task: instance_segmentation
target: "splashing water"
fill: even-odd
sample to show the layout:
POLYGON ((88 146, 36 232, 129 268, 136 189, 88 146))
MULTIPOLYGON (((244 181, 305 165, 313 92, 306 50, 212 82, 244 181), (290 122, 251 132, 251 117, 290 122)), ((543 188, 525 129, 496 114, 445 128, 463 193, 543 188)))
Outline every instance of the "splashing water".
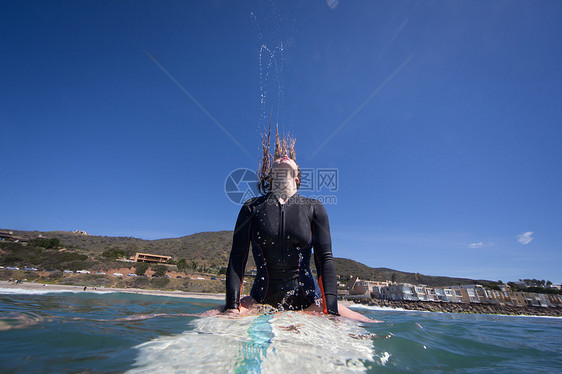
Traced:
MULTIPOLYGON (((284 110, 284 71, 286 47, 286 40, 290 39, 289 35, 281 36, 282 32, 281 30, 279 16, 273 7, 263 14, 258 21, 258 16, 254 13, 249 14, 253 23, 257 33, 257 40, 259 44, 258 66, 259 82, 259 104, 260 112, 258 122, 260 125, 257 130, 260 134, 263 125, 269 123, 270 118, 273 116, 272 123, 281 124, 282 133, 284 129, 284 120, 283 116, 284 110), (262 23, 268 27, 261 27, 262 23)), ((285 28, 285 34, 289 34, 285 28)))

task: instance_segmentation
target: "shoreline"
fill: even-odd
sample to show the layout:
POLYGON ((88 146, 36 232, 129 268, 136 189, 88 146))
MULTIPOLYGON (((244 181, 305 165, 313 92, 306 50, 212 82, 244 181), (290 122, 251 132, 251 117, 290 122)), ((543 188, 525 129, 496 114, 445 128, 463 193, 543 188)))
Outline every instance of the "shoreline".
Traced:
POLYGON ((0 281, 0 288, 40 291, 61 292, 93 292, 97 293, 110 292, 117 292, 155 296, 164 296, 184 298, 193 298, 215 300, 225 300, 225 294, 201 293, 196 292, 174 291, 153 290, 136 288, 120 288, 98 287, 86 287, 86 291, 83 286, 61 285, 56 284, 27 282, 16 284, 12 282, 4 281, 0 281))
MULTIPOLYGON (((519 307, 484 304, 440 303, 435 302, 403 301, 347 299, 338 300, 344 306, 362 305, 387 308, 391 310, 398 310, 419 311, 443 313, 512 315, 543 317, 543 316, 562 317, 562 308, 530 307, 519 307)), ((0 281, 0 288, 18 290, 58 292, 79 292, 104 293, 117 292, 155 296, 217 300, 225 301, 225 294, 217 293, 206 293, 182 291, 171 291, 131 288, 88 287, 84 291, 84 286, 62 285, 55 284, 26 282, 17 284, 6 281, 0 281)))

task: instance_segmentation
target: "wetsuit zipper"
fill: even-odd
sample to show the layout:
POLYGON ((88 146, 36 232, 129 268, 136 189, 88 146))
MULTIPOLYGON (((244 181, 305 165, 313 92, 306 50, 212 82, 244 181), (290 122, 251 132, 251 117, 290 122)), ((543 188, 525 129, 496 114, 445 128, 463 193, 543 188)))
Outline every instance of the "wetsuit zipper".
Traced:
POLYGON ((283 253, 286 249, 285 242, 285 204, 281 204, 281 242, 280 242, 283 253))

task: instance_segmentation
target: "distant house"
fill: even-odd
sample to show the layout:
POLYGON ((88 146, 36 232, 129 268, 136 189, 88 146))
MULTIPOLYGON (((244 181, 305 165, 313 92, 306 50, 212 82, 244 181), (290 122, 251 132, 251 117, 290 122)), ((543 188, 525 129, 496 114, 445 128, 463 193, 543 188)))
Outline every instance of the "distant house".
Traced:
POLYGON ((12 231, 0 231, 0 241, 5 241, 21 243, 26 243, 30 241, 28 240, 30 239, 17 236, 14 236, 12 231))
POLYGON ((548 307, 549 305, 548 298, 545 294, 533 293, 525 293, 528 301, 529 302, 531 306, 540 307, 548 307))
POLYGON ((381 287, 380 291, 380 295, 382 299, 391 300, 418 300, 415 290, 415 286, 411 284, 405 283, 399 283, 397 284, 391 284, 385 287, 381 287))
POLYGON ((349 295, 363 296, 367 296, 370 294, 368 284, 366 281, 362 281, 356 276, 351 276, 349 281, 347 285, 347 289, 349 290, 349 295))
POLYGON ((488 301, 492 304, 498 304, 502 305, 505 304, 503 295, 501 291, 495 290, 486 290, 488 301))
POLYGON ((438 301, 437 296, 434 288, 426 287, 425 286, 426 301, 438 301))
POLYGON ((445 291, 443 287, 435 287, 434 289, 436 297, 436 301, 448 301, 446 298, 445 291))
POLYGON ((531 304, 527 302, 527 298, 523 292, 511 292, 511 295, 512 305, 522 307, 531 304))
POLYGON ((361 280, 356 276, 351 276, 349 281, 346 287, 349 291, 349 295, 363 296, 368 297, 378 297, 379 292, 381 287, 388 286, 389 282, 385 282, 369 281, 361 280))
POLYGON ((136 262, 157 263, 167 263, 171 258, 171 256, 158 255, 143 253, 137 253, 129 259, 133 260, 132 261, 136 262))
POLYGON ((452 287, 451 286, 452 296, 452 302, 456 302, 458 303, 463 302, 462 293, 463 292, 459 289, 456 289, 452 287))
POLYGON ((462 302, 471 303, 480 303, 480 298, 479 300, 477 289, 478 285, 462 285, 457 288, 461 290, 461 298, 462 302))
POLYGON ((561 295, 553 294, 547 294, 546 296, 551 307, 562 307, 562 297, 561 295))
POLYGON ((73 230, 72 233, 84 235, 89 235, 87 236, 91 235, 86 232, 87 231, 82 230, 73 230))
POLYGON ((427 301, 428 299, 426 292, 426 287, 423 285, 417 285, 415 286, 414 287, 415 295, 416 295, 418 300, 421 301, 427 301))

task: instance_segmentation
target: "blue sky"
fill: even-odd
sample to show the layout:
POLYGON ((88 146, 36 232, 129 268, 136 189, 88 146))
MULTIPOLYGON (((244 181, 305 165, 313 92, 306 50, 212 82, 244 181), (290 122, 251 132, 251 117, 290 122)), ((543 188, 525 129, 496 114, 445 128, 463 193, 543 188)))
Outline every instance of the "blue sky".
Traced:
POLYGON ((225 179, 237 168, 258 169, 260 130, 272 120, 297 138, 297 160, 302 168, 337 169, 338 190, 318 187, 302 194, 336 199, 326 206, 331 221, 334 254, 374 266, 433 275, 459 276, 507 281, 533 277, 561 283, 562 244, 562 151, 559 145, 562 133, 562 4, 558 1, 397 1, 233 2, 215 1, 52 1, 0 2, 0 109, 2 177, 0 227, 23 230, 85 230, 94 235, 132 236, 150 239, 182 236, 203 231, 232 230, 239 207, 225 195, 225 179))

